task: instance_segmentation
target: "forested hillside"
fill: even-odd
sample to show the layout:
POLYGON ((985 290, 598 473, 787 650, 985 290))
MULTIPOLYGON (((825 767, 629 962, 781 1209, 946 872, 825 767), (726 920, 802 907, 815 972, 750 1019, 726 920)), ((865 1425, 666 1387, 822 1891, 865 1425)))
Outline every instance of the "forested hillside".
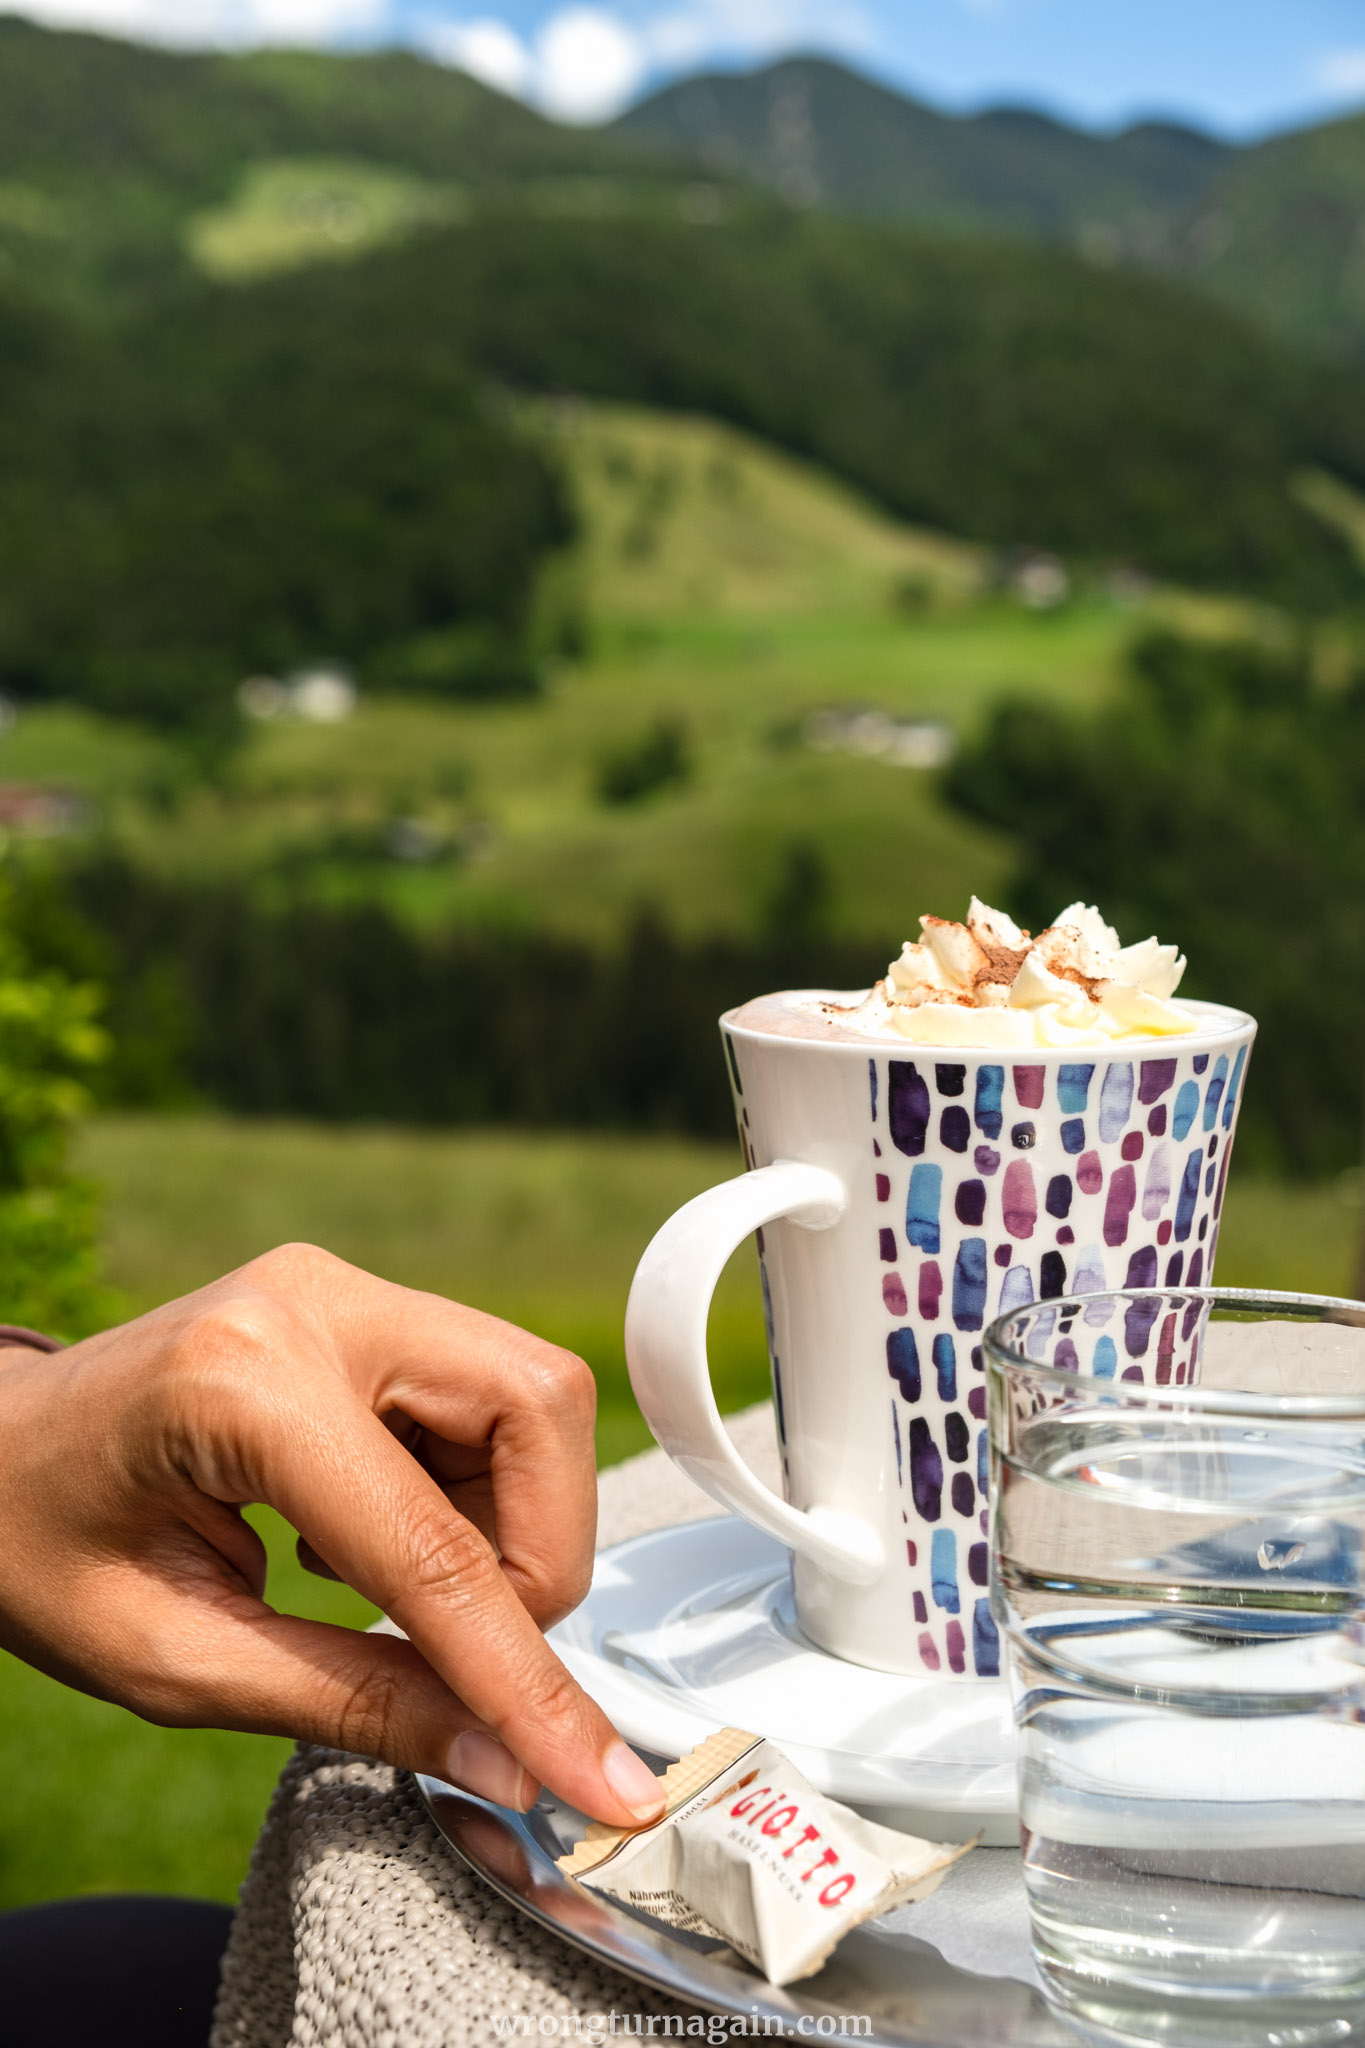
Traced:
POLYGON ((491 182, 503 178, 616 166, 634 155, 586 131, 559 126, 482 85, 467 74, 399 51, 343 57, 318 52, 269 50, 227 55, 173 51, 82 33, 52 33, 13 16, 0 16, 0 176, 75 190, 87 179, 128 179, 143 187, 164 186, 191 203, 222 195, 243 163, 274 156, 353 154, 402 166, 426 176, 491 182))
POLYGON ((1365 276, 1359 260, 1361 221, 1365 214, 1365 116, 1353 116, 1274 138, 1230 157, 1187 216, 1169 254, 1173 268, 1299 347, 1357 360, 1365 354, 1365 276))
MULTIPOLYGON (((195 222, 203 212, 231 201, 259 166, 281 162, 315 167, 323 204, 336 166, 386 167, 420 183, 449 210, 471 194, 519 191, 532 203, 565 180, 608 180, 623 203, 674 192, 690 170, 618 139, 555 124, 460 72, 401 52, 340 56, 317 52, 270 50, 227 55, 167 51, 80 33, 56 33, 0 15, 0 275, 20 278, 62 304, 89 313, 165 296, 194 273, 195 222)), ((329 223, 344 253, 346 223, 329 223)))
POLYGON ((649 97, 614 124, 615 135, 675 155, 684 152, 716 174, 742 174, 798 206, 819 206, 848 214, 931 222, 954 231, 1040 237, 1078 248, 1093 260, 1168 271, 1229 304, 1271 332, 1311 350, 1358 356, 1365 350, 1365 286, 1355 254, 1365 198, 1365 116, 1356 114, 1240 146, 1173 124, 1147 122, 1110 134, 1088 132, 1027 109, 1001 108, 964 116, 945 114, 826 60, 801 58, 747 73, 686 78, 649 97))
POLYGON ((1365 1001, 1365 925, 1360 912, 1365 873, 1365 671, 1357 669, 1325 688, 1308 647, 1274 652, 1254 643, 1199 644, 1164 632, 1144 637, 1134 648, 1126 687, 1091 720, 1066 719, 1039 701, 1003 702, 949 774, 948 793, 967 814, 1015 834, 1021 857, 1012 884, 1012 906, 1036 925, 1069 890, 1102 902, 1123 930, 1179 930, 1190 961, 1189 994, 1239 1002, 1259 1019, 1256 1097, 1244 1140, 1257 1156, 1315 1175, 1347 1168, 1359 1160, 1362 1089, 1360 1018, 1365 1001))
POLYGON ((458 349, 381 320, 337 325, 331 308, 304 292, 286 304, 207 300, 167 318, 105 336, 0 302, 0 687, 23 699, 61 697, 168 726, 212 728, 231 718, 235 687, 253 668, 280 668, 323 654, 360 661, 434 629, 448 636, 443 680, 477 692, 480 666, 505 674, 521 648, 542 557, 569 536, 568 512, 547 463, 484 398, 458 349))
POLYGON ((483 207, 557 217, 732 215, 760 192, 791 208, 928 226, 953 234, 1051 241, 1097 262, 1168 271, 1304 349, 1351 357, 1365 352, 1365 297, 1351 253, 1365 200, 1365 116, 1355 115, 1240 147, 1180 125, 1151 120, 1112 134, 1090 132, 1025 107, 948 115, 826 59, 792 58, 747 74, 701 75, 664 88, 600 131, 561 126, 457 71, 402 52, 339 55, 316 52, 187 53, 44 29, 0 15, 0 271, 86 313, 165 297, 203 265, 226 272, 347 254, 483 207), (225 215, 241 227, 240 248, 222 237, 225 215))
POLYGON ((0 688, 158 715, 226 700, 241 674, 327 652, 382 671, 431 634, 454 636, 428 669, 442 688, 471 657, 470 630, 520 642, 541 560, 568 532, 544 458, 518 436, 504 394, 560 389, 717 414, 829 466, 908 519, 990 544, 1048 546, 1090 563, 1124 560, 1189 584, 1249 590, 1313 609, 1351 593, 1358 573, 1344 545, 1295 501, 1290 480, 1307 465, 1365 478, 1365 393, 1352 381, 1323 390, 1310 373, 1229 316, 1150 279, 1100 271, 1056 250, 943 242, 937 237, 778 215, 752 226, 530 220, 476 219, 343 267, 307 270, 244 290, 199 289, 137 321, 96 329, 0 301, 0 524, 6 568, 0 587, 0 688))
MULTIPOLYGON (((932 235, 786 216, 750 227, 695 229, 633 223, 477 225, 308 284, 342 322, 385 319, 456 338, 485 371, 531 389, 559 387, 717 413, 828 464, 907 517, 979 540, 1053 546, 1091 560, 1130 558, 1163 575, 1314 602, 1351 588, 1355 572, 1337 543, 1296 507, 1287 485, 1296 468, 1314 462, 1352 478, 1365 473, 1365 383, 1320 384, 1312 373, 1229 315, 1156 280, 1098 270, 1062 252, 1004 244, 951 243, 932 235)), ((285 306, 302 287, 294 281, 263 294, 257 304, 285 306)))

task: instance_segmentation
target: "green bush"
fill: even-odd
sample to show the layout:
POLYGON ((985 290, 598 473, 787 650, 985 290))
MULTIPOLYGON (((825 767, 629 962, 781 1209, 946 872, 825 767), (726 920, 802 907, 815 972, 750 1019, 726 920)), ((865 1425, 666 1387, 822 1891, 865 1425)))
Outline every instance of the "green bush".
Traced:
POLYGON ((96 1199, 94 1187, 69 1175, 66 1150, 72 1127, 89 1102, 85 1079, 108 1054, 108 1037, 97 1020, 101 997, 95 985, 75 982, 56 970, 35 972, 10 929, 0 927, 0 1318, 71 1338, 86 1334, 110 1319, 116 1304, 98 1284, 95 1253, 96 1199))
POLYGON ((682 784, 691 778, 692 764, 685 726, 681 721, 661 718, 644 734, 605 752, 598 765, 596 784, 598 797, 604 804, 620 806, 639 802, 667 787, 682 784))
POLYGON ((367 687, 462 702, 532 701, 544 694, 541 668, 527 647, 514 638, 487 628, 467 627, 433 632, 403 643, 377 657, 365 670, 367 687))

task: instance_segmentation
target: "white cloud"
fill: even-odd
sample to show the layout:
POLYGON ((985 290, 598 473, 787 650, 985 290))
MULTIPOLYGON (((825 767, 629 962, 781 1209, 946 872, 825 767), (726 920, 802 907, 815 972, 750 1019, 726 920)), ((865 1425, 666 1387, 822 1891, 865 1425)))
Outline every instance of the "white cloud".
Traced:
POLYGON ((381 26, 388 12, 387 0, 22 0, 20 11, 32 19, 53 27, 91 29, 113 35, 186 46, 246 46, 266 43, 317 44, 372 32, 381 26))
POLYGON ((307 44, 325 43, 343 36, 373 31, 381 26, 389 13, 387 0, 251 0, 237 11, 245 15, 246 39, 307 44))
POLYGON ((1365 97, 1365 48, 1338 50, 1324 54, 1315 67, 1316 83, 1332 96, 1350 99, 1365 97))
POLYGON ((422 46, 438 60, 464 70, 481 81, 509 95, 525 97, 531 93, 535 64, 530 49, 508 25, 495 18, 482 18, 466 23, 434 22, 425 26, 421 34, 422 46))
POLYGON ((499 90, 530 100, 565 121, 591 123, 611 116, 627 102, 640 83, 649 60, 647 36, 613 13, 589 4, 569 4, 552 14, 529 44, 502 19, 487 17, 459 22, 428 17, 419 30, 419 43, 431 55, 466 71, 499 90))
POLYGON ((577 5, 563 9, 547 22, 536 40, 536 98, 546 111, 562 119, 589 123, 609 116, 625 104, 640 83, 648 63, 645 39, 615 16, 594 7, 577 5))
POLYGON ((420 37, 426 50, 501 89, 529 99, 560 119, 587 123, 608 118, 628 102, 652 71, 686 70, 709 59, 761 59, 790 48, 815 47, 867 54, 877 42, 870 20, 856 0, 689 0, 679 7, 633 20, 593 5, 573 3, 550 16, 529 46, 505 21, 489 17, 466 21, 428 19, 420 37))

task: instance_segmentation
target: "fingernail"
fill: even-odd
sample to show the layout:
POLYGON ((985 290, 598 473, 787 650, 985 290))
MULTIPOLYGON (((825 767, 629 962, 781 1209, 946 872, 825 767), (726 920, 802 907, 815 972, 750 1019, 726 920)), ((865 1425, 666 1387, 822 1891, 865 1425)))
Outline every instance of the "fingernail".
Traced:
POLYGON ((603 1757, 603 1773, 612 1791, 632 1813, 641 1820, 653 1818, 663 1807, 665 1795, 662 1784, 637 1755, 622 1741, 617 1740, 603 1757))
POLYGON ((464 1790, 498 1805, 521 1811, 530 1803, 525 1796, 527 1785, 526 1773, 509 1750, 492 1736, 469 1730, 456 1738, 449 1751, 447 1769, 449 1781, 464 1790))

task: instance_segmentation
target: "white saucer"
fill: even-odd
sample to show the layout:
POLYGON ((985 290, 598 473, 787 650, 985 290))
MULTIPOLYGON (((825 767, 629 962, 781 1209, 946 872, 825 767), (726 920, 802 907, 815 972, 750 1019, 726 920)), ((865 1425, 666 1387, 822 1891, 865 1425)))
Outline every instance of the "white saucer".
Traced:
POLYGON ((681 1754, 724 1725, 748 1729, 771 1738, 814 1785, 879 1820, 929 1838, 962 1840, 984 1828, 987 1843, 1018 1845, 1013 1729, 1006 1687, 1001 1680, 958 1682, 877 1672, 838 1659, 809 1644, 796 1625, 786 1549, 739 1518, 726 1516, 656 1531, 601 1552, 587 1600, 550 1634, 550 1641, 570 1670, 629 1740, 656 1753, 681 1754))

